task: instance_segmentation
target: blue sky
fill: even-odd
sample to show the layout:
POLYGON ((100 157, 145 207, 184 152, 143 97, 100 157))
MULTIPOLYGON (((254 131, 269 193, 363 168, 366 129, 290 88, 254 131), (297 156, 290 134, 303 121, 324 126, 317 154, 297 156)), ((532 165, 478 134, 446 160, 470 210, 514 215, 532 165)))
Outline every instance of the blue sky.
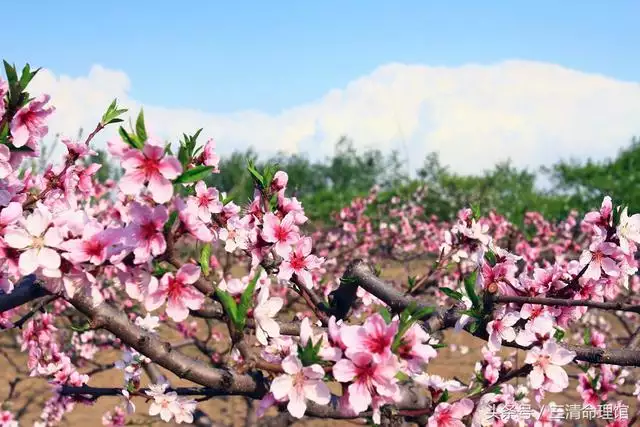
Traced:
MULTIPOLYGON (((202 138, 215 138, 222 155, 251 146, 264 156, 280 151, 307 154, 314 159, 332 154, 335 142, 343 135, 351 137, 357 148, 400 149, 412 170, 419 167, 427 153, 438 152, 444 164, 461 173, 477 173, 509 158, 517 167, 535 167, 562 159, 610 158, 635 135, 640 135, 639 32, 640 1, 622 0, 549 1, 380 1, 372 0, 276 1, 106 1, 36 0, 3 4, 5 34, 0 55, 20 65, 26 62, 47 68, 32 82, 32 91, 51 94, 57 110, 49 123, 50 134, 76 135, 78 128, 90 129, 114 96, 134 114, 143 106, 150 129, 160 138, 175 141, 178 135, 204 127, 202 138)), ((101 147, 117 133, 110 128, 94 142, 101 147)))
POLYGON ((41 1, 3 3, 3 16, 21 19, 5 19, 2 56, 17 63, 28 62, 48 68, 58 74, 85 75, 94 63, 126 72, 132 83, 131 96, 144 102, 170 107, 190 107, 217 113, 249 109, 257 109, 269 113, 316 99, 332 88, 338 88, 384 64, 394 62, 440 66, 454 66, 471 63, 489 64, 506 59, 526 59, 553 63, 587 72, 601 73, 620 80, 637 81, 640 64, 637 18, 640 14, 640 2, 616 0, 515 2, 509 1, 336 1, 181 1, 41 1))

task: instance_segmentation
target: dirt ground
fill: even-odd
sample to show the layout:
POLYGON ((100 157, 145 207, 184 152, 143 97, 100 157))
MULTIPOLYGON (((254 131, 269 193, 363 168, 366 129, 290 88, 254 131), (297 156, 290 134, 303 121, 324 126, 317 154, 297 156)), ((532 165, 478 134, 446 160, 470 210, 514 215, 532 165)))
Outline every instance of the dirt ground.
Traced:
MULTIPOLYGON (((464 356, 447 348, 438 350, 440 355, 429 365, 428 372, 448 378, 456 377, 467 382, 472 374, 475 362, 481 358, 480 350, 484 342, 465 333, 455 334, 452 330, 445 333, 445 343, 468 346, 470 351, 464 356)), ((28 379, 19 383, 16 388, 17 396, 13 401, 13 408, 17 410, 31 401, 21 420, 21 426, 30 426, 38 419, 44 402, 49 396, 49 387, 42 379, 28 379)), ((228 426, 245 426, 245 419, 247 415, 247 404, 244 398, 238 397, 212 399, 199 404, 199 408, 205 412, 216 422, 228 426)), ((77 405, 74 411, 65 416, 61 426, 102 426, 101 418, 104 413, 123 401, 117 397, 102 397, 93 406, 77 405)), ((9 392, 9 383, 18 375, 16 369, 0 353, 0 403, 5 400, 9 392)), ((120 387, 123 380, 122 372, 116 369, 112 369, 93 376, 89 385, 100 387, 120 387)), ((167 426, 168 424, 145 417, 147 406, 141 398, 135 398, 137 411, 130 419, 135 425, 158 426, 167 426)), ((561 404, 581 404, 581 399, 576 390, 576 380, 571 380, 570 388, 564 393, 551 395, 555 402, 561 404)), ((328 420, 311 420, 296 423, 295 426, 330 426, 334 427, 351 426, 353 422, 328 420)), ((12 350, 8 355, 16 366, 26 370, 26 355, 12 350)), ((119 353, 106 351, 98 354, 96 361, 100 363, 114 363, 117 359, 119 353)), ((163 371, 173 386, 190 386, 190 382, 176 378, 173 374, 163 371)), ((627 396, 626 401, 630 406, 629 413, 633 412, 635 403, 633 398, 627 396)), ((518 361, 524 361, 524 352, 519 352, 518 361)), ((400 272, 387 270, 385 276, 400 272)), ((6 336, 0 335, 0 342, 6 342, 6 336)), ((572 369, 569 373, 578 373, 577 369, 572 369)), ((514 350, 506 350, 503 354, 507 354, 514 350)), ((626 387, 627 392, 633 391, 630 387, 626 387)), ((185 349, 187 353, 196 355, 185 349)))

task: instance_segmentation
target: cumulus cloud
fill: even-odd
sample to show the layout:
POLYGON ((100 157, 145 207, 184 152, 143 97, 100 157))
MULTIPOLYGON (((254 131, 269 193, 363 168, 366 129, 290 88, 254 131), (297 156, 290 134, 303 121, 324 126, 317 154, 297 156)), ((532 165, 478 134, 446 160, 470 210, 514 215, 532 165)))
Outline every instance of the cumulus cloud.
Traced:
MULTIPOLYGON (((90 132, 112 98, 118 97, 119 103, 135 113, 143 105, 148 126, 156 136, 174 139, 184 132, 190 133, 203 126, 203 137, 214 137, 222 154, 252 146, 265 155, 280 150, 290 153, 303 152, 316 159, 330 154, 339 137, 346 134, 353 139, 356 146, 399 150, 408 157, 412 168, 419 167, 426 153, 436 151, 453 170, 464 173, 479 172, 509 157, 516 165, 534 167, 561 159, 590 157, 600 159, 614 155, 618 149, 627 145, 632 136, 640 134, 640 84, 569 69, 553 64, 525 61, 507 61, 490 65, 468 65, 457 67, 434 67, 419 65, 393 64, 385 65, 339 89, 332 90, 316 101, 292 107, 276 115, 257 111, 242 111, 217 114, 196 110, 167 108, 131 98, 129 94, 132 84, 126 73, 94 65, 85 77, 58 76, 49 70, 43 70, 33 81, 32 93, 49 92, 57 111, 50 124, 50 132, 75 135, 79 126, 90 132)), ((114 128, 107 136, 116 135, 114 128)))

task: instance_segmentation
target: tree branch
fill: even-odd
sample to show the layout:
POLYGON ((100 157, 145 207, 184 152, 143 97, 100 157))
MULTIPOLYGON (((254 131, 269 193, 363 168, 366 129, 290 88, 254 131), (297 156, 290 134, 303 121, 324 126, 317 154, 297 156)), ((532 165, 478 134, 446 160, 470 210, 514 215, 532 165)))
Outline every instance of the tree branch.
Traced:
POLYGON ((20 306, 34 300, 51 294, 46 289, 40 286, 36 286, 36 275, 29 275, 20 280, 15 286, 12 292, 4 295, 0 295, 0 313, 2 313, 20 306))
POLYGON ((577 300, 571 299, 538 297, 518 296, 496 295, 493 298, 496 303, 539 304, 538 305, 558 306, 571 307, 586 307, 606 310, 617 311, 631 312, 640 314, 640 305, 627 304, 620 302, 599 302, 587 300, 577 300))
MULTIPOLYGON (((344 279, 336 292, 341 293, 335 301, 340 312, 345 311, 345 305, 349 300, 344 296, 354 294, 354 300, 358 285, 380 299, 388 305, 396 312, 406 308, 413 300, 397 292, 389 285, 374 275, 373 271, 361 259, 353 261, 348 267, 343 277, 344 279)), ((640 367, 640 349, 606 349, 591 347, 570 345, 559 343, 564 347, 576 353, 575 361, 582 361, 597 364, 610 364, 624 366, 633 366, 640 367)), ((463 308, 459 307, 455 307, 448 309, 438 309, 423 322, 424 329, 430 333, 453 327, 461 317, 463 308)), ((480 328, 472 332, 468 326, 464 329, 471 334, 488 342, 489 336, 486 330, 480 328)), ((526 350, 534 346, 521 346, 513 342, 503 342, 503 346, 526 350)), ((572 300, 563 300, 559 301, 574 301, 572 300)))

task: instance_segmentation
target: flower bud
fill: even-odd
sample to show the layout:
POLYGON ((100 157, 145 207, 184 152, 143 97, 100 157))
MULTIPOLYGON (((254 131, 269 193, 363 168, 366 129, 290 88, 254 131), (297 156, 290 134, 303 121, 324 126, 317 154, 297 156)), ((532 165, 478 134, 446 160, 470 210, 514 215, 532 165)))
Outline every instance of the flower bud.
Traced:
POLYGON ((288 175, 286 172, 282 171, 278 171, 274 176, 274 177, 271 183, 271 190, 275 192, 277 192, 285 188, 288 182, 288 175))

